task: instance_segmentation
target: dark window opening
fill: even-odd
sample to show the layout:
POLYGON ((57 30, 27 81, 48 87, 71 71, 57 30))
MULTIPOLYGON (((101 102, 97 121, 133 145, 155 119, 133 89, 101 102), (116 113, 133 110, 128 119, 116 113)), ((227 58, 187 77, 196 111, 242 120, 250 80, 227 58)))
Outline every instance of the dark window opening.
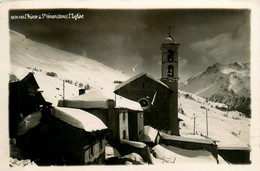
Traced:
POLYGON ((123 121, 127 120, 126 119, 126 113, 124 111, 123 116, 123 121))
POLYGON ((173 62, 174 52, 171 50, 169 50, 168 53, 167 58, 168 56, 168 61, 171 62, 173 62))
POLYGON ((90 147, 89 151, 90 149, 90 157, 94 155, 93 143, 91 143, 90 147))
POLYGON ((173 65, 169 65, 168 68, 167 72, 167 76, 173 77, 174 73, 174 70, 173 65))
POLYGON ((100 152, 102 150, 103 146, 102 141, 102 137, 100 140, 100 144, 99 148, 100 146, 100 152))
POLYGON ((126 130, 124 130, 123 133, 123 139, 126 139, 126 130))
POLYGON ((145 83, 142 83, 142 88, 145 88, 145 83))
POLYGON ((140 136, 142 133, 142 129, 140 129, 138 133, 140 136))

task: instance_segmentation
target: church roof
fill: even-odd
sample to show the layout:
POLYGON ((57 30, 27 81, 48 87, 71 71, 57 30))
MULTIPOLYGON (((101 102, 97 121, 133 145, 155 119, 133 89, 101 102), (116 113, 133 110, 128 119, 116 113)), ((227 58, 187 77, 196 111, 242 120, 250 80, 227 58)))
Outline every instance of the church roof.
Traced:
POLYGON ((172 36, 169 35, 169 36, 165 38, 163 44, 174 44, 178 45, 180 44, 176 42, 172 37, 172 36))
POLYGON ((117 86, 115 88, 114 92, 115 92, 126 85, 135 80, 141 77, 141 76, 145 76, 144 75, 149 78, 157 82, 167 88, 169 88, 166 84, 159 80, 153 77, 153 76, 146 72, 143 72, 123 82, 117 86))

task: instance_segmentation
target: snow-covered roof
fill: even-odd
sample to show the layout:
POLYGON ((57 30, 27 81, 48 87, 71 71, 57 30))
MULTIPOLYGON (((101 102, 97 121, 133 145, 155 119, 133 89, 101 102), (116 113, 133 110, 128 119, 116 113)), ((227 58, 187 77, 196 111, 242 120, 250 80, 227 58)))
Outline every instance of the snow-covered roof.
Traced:
POLYGON ((57 118, 65 122, 74 127, 85 130, 87 132, 91 132, 101 130, 108 129, 106 125, 97 117, 90 113, 79 109, 70 108, 60 107, 54 107, 54 110, 53 115, 57 118))
POLYGON ((105 159, 107 159, 113 157, 121 157, 121 156, 117 149, 111 146, 110 144, 106 143, 105 148, 105 159))
POLYGON ((146 146, 146 144, 142 142, 135 141, 131 141, 123 139, 121 139, 121 143, 123 144, 127 144, 137 148, 145 148, 146 146))
MULTIPOLYGON (((156 159, 160 159, 159 163, 163 163, 161 162, 163 161, 167 163, 207 163, 216 164, 217 162, 215 158, 210 152, 203 150, 188 150, 179 148, 172 146, 170 146, 160 145, 159 144, 155 146, 154 145, 153 150, 156 155, 156 159)), ((155 160, 152 158, 155 163, 155 165, 158 160, 155 160)))
POLYGON ((27 72, 29 71, 22 68, 18 68, 17 70, 13 71, 10 72, 9 77, 10 81, 9 79, 10 82, 20 81, 27 76, 29 72, 27 72))
POLYGON ((218 150, 245 150, 250 151, 251 149, 249 146, 245 145, 243 146, 218 146, 218 150))
POLYGON ((102 91, 95 89, 93 89, 86 92, 87 93, 74 97, 73 97, 70 99, 65 99, 65 101, 63 104, 62 100, 59 101, 58 106, 70 107, 75 108, 83 108, 87 109, 92 108, 108 108, 108 104, 107 101, 111 98, 108 98, 104 93, 103 95, 102 91))
POLYGON ((212 140, 199 138, 194 138, 179 136, 170 135, 160 132, 160 134, 163 139, 170 140, 178 141, 189 142, 196 143, 211 144, 215 144, 212 140))
POLYGON ((165 38, 163 44, 180 44, 178 43, 170 36, 169 36, 165 38))
POLYGON ((144 132, 143 141, 146 142, 152 142, 154 143, 158 134, 158 130, 155 129, 148 125, 147 125, 145 126, 144 127, 144 132))
POLYGON ((116 95, 116 108, 125 108, 137 111, 143 111, 142 107, 141 107, 140 103, 133 101, 118 95, 116 95))
POLYGON ((133 77, 132 77, 129 79, 123 82, 115 87, 115 91, 119 90, 119 89, 133 81, 141 77, 141 76, 145 76, 144 75, 149 78, 153 80, 166 87, 166 88, 170 88, 168 86, 161 81, 153 77, 153 76, 146 72, 143 72, 139 74, 133 77))
MULTIPOLYGON (((86 92, 86 93, 79 96, 74 97, 70 99, 66 99, 64 103, 62 102, 64 101, 60 100, 58 106, 70 107, 74 108, 78 108, 82 109, 82 108, 86 109, 95 108, 101 108, 105 109, 108 108, 108 100, 114 100, 112 97, 112 95, 109 95, 105 93, 101 90, 95 89, 93 89, 86 92)), ((140 104, 139 103, 125 98, 118 95, 116 95, 116 108, 124 108, 139 111, 143 111, 140 104)))
POLYGON ((18 136, 23 134, 27 132, 38 125, 39 125, 41 117, 42 116, 41 111, 36 111, 38 112, 35 112, 29 115, 24 118, 18 123, 17 134, 18 136))

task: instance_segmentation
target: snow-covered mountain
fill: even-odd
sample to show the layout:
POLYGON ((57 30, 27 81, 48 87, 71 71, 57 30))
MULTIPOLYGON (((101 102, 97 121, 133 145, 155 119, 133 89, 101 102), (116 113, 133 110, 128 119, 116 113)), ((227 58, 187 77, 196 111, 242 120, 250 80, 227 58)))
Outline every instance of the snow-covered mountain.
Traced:
POLYGON ((228 65, 223 65, 218 63, 214 65, 209 67, 202 73, 197 76, 192 77, 187 80, 179 85, 179 89, 188 92, 192 93, 199 96, 207 98, 211 101, 217 102, 224 103, 229 106, 231 110, 237 110, 245 114, 250 117, 250 98, 251 94, 250 89, 250 63, 243 63, 235 62, 228 65))
MULTIPOLYGON (((120 71, 111 68, 101 63, 83 56, 77 55, 60 50, 31 40, 27 38, 21 34, 11 30, 10 33, 10 51, 11 69, 11 73, 22 74, 22 73, 31 71, 35 72, 39 80, 42 80, 42 86, 45 87, 49 85, 51 86, 55 86, 58 93, 50 92, 44 94, 55 94, 56 99, 60 96, 62 88, 62 80, 66 80, 66 82, 74 84, 80 86, 89 86, 98 89, 102 89, 106 92, 113 92, 115 86, 114 81, 125 81, 128 77, 120 71), (50 77, 46 77, 42 76, 47 74, 59 78, 59 82, 50 79, 50 77)), ((52 96, 51 100, 56 103, 56 101, 52 96)), ((48 87, 45 91, 49 91, 48 87)), ((74 90, 71 94, 75 94, 74 90)), ((66 97, 70 97, 69 94, 66 97)))

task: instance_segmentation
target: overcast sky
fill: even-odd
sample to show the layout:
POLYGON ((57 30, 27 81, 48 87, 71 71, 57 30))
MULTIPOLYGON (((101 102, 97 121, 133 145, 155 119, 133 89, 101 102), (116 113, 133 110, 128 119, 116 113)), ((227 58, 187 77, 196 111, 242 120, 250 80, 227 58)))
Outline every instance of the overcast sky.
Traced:
POLYGON ((127 75, 132 76, 144 71, 148 72, 158 78, 161 78, 161 65, 160 67, 161 55, 160 46, 163 41, 168 35, 168 31, 167 27, 172 26, 171 33, 173 38, 181 44, 179 48, 179 76, 182 81, 203 71, 209 66, 217 62, 225 64, 237 61, 240 62, 250 62, 250 10, 179 10, 173 9, 171 10, 88 10, 30 11, 10 11, 10 15, 37 14, 67 14, 71 12, 83 14, 85 19, 73 20, 67 19, 53 20, 48 19, 40 20, 10 20, 10 28, 25 35, 32 40, 39 42, 67 51, 85 56, 103 63, 111 67, 124 71, 127 75), (136 65, 135 72, 131 69, 136 65))

